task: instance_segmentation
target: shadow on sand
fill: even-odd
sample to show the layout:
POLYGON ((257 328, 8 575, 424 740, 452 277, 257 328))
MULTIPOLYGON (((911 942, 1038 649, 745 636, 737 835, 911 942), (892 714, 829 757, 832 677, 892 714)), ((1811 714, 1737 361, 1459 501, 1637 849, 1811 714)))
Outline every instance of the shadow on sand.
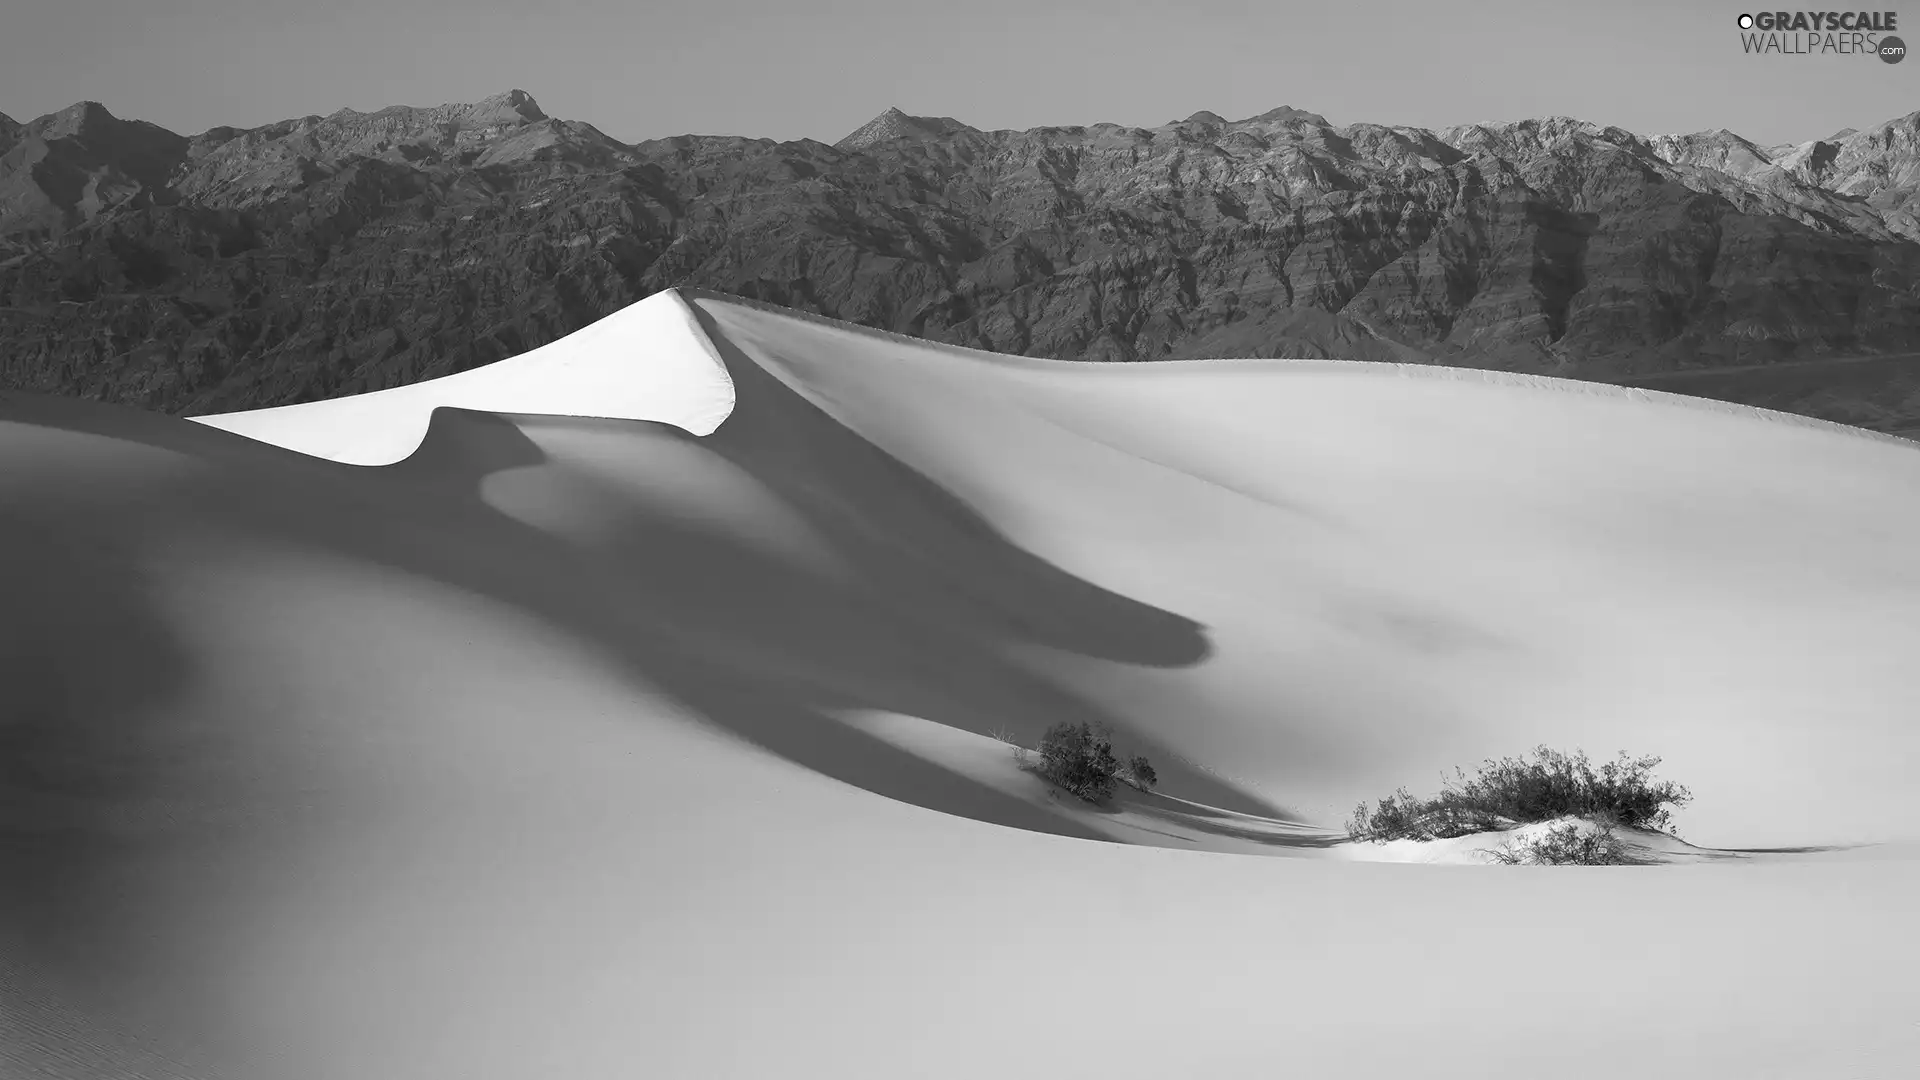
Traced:
MULTIPOLYGON (((141 929, 106 926, 90 902, 121 847, 90 797, 124 808, 189 793, 197 740, 231 734, 149 722, 194 681, 190 654, 172 638, 141 574, 149 545, 180 542, 178 525, 376 564, 511 605, 565 630, 718 727, 816 772, 894 799, 1007 826, 1100 840, 1096 831, 886 743, 838 719, 852 709, 899 712, 980 734, 1002 729, 1030 742, 1055 721, 1103 723, 1125 732, 1126 722, 1011 658, 1022 644, 1153 668, 1195 665, 1209 654, 1200 624, 1083 581, 1011 543, 949 492, 847 429, 721 341, 738 388, 736 414, 705 439, 656 423, 438 412, 419 452, 397 466, 371 469, 318 460, 191 422, 99 404, 17 395, 0 404, 0 421, 75 436, 96 452, 47 456, 51 468, 23 482, 7 476, 8 633, 36 644, 8 653, 13 698, 0 721, 0 844, 0 901, 12 926, 49 945, 104 949, 141 929), (837 577, 776 557, 764 545, 630 490, 609 493, 597 512, 615 524, 586 545, 518 521, 485 500, 488 478, 519 470, 563 470, 527 432, 601 438, 618 452, 597 465, 644 472, 703 458, 726 461, 798 517, 854 575, 837 577), (169 463, 116 489, 94 485, 118 469, 73 463, 90 455, 169 463), (112 763, 138 758, 148 771, 128 773, 112 763)), ((1276 809, 1208 774, 1168 764, 1162 783, 1200 801, 1262 816, 1276 809)), ((247 739, 277 737, 270 721, 247 739)))

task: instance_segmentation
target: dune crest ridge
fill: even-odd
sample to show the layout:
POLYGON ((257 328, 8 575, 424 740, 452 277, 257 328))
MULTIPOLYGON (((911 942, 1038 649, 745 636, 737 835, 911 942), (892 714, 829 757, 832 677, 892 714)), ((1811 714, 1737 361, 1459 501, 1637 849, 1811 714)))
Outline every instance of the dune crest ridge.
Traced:
POLYGON ((407 457, 424 439, 434 408, 447 407, 501 413, 585 416, 669 423, 698 435, 713 431, 732 409, 732 386, 725 367, 698 329, 684 297, 667 289, 576 332, 516 357, 440 378, 349 397, 242 412, 191 417, 196 421, 315 456, 357 465, 387 465, 407 457))

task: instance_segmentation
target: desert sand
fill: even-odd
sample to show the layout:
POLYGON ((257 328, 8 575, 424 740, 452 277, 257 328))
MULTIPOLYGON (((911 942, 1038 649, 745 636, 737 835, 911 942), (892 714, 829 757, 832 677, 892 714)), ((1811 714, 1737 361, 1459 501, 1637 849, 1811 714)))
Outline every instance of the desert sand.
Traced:
POLYGON ((1880 1077, 1920 1058, 1913 896, 1920 895, 1920 723, 1920 443, 1670 395, 1447 369, 1310 360, 1080 366, 941 347, 709 293, 666 291, 522 358, 379 394, 190 421, 77 401, 0 396, 0 1076, 298 1080, 580 1077, 1880 1077), (1352 844, 1340 827, 1354 803, 1536 745, 1653 755, 1695 794, 1657 866, 1489 867, 1461 844, 1352 844), (1030 744, 1053 721, 1101 721, 1158 767, 1160 788, 1098 809, 1062 798, 1017 764, 996 733, 1030 744))

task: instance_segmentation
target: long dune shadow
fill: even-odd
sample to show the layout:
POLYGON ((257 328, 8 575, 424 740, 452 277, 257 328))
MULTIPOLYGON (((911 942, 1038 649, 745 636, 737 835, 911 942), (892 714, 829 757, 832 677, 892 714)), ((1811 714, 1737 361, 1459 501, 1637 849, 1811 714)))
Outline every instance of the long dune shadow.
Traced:
MULTIPOLYGON (((969 591, 993 573, 1000 547, 947 540, 913 518, 915 503, 879 484, 854 501, 844 489, 791 472, 767 487, 808 522, 857 577, 839 580, 797 567, 735 537, 646 506, 615 513, 612 497, 597 508, 604 524, 613 517, 612 535, 587 548, 564 544, 548 560, 564 559, 597 590, 618 581, 622 600, 617 610, 543 594, 548 614, 619 652, 626 663, 702 715, 815 771, 911 802, 977 817, 979 798, 968 799, 969 808, 880 776, 875 755, 898 762, 900 752, 851 727, 829 738, 794 738, 794 717, 803 714, 842 729, 837 716, 858 709, 909 714, 981 735, 1003 730, 1031 743, 1053 722, 1104 723, 1125 732, 1127 722, 1008 658, 1007 643, 1040 639, 1056 649, 1073 648, 1072 611, 1047 622, 1045 612, 1027 612, 1028 597, 969 591), (874 504, 904 519, 896 532, 874 517, 874 504), (776 723, 768 704, 777 701, 793 709, 776 723)), ((693 454, 717 453, 762 480, 764 462, 795 460, 785 444, 716 446, 666 426, 623 421, 544 417, 505 418, 448 411, 437 417, 422 458, 468 464, 482 458, 467 449, 520 443, 519 468, 545 455, 520 429, 615 435, 636 462, 664 450, 667 468, 693 454)), ((1135 664, 1204 652, 1204 643, 1166 638, 1177 617, 1149 610, 1141 636, 1116 623, 1134 602, 1083 583, 1065 590, 1098 606, 1100 636, 1077 652, 1135 664)), ((1205 773, 1173 764, 1162 772, 1169 786, 1242 812, 1272 815, 1276 810, 1205 773)), ((469 471, 449 486, 446 473, 429 481, 442 496, 476 498, 484 478, 469 471)), ((543 531, 506 523, 522 542, 541 547, 558 543, 543 531)), ((1020 551, 1016 571, 1041 580, 1045 564, 1020 551)), ((1017 817, 1028 822, 1033 813, 1021 802, 1017 817)), ((1157 743, 1155 733, 1141 732, 1141 743, 1157 743)))
MULTIPOLYGON (((830 586, 735 543, 656 519, 610 551, 589 554, 502 515, 478 499, 478 481, 501 470, 540 464, 545 455, 509 421, 486 414, 443 413, 415 469, 367 470, 321 462, 195 425, 84 403, 42 399, 0 413, 7 420, 182 453, 194 467, 143 491, 91 490, 69 499, 58 487, 88 473, 11 487, 0 518, 0 675, 0 921, 9 953, 51 973, 76 1002, 111 1010, 92 988, 150 983, 182 961, 166 913, 139 896, 138 873, 155 848, 209 840, 208 822, 139 821, 192 800, 203 754, 248 756, 273 740, 259 725, 208 724, 165 710, 194 682, 196 657, 176 640, 141 571, 145 544, 164 541, 168 515, 302 549, 366 560, 514 605, 571 632, 705 718, 777 755, 882 796, 1013 827, 1097 840, 1100 833, 890 745, 836 719, 835 709, 878 703, 955 718, 958 710, 994 707, 966 687, 1004 691, 999 672, 982 671, 974 651, 946 642, 923 647, 958 660, 957 680, 942 665, 906 666, 916 651, 878 625, 876 605, 836 596, 830 586)), ((217 1029, 220 1006, 182 987, 175 1003, 217 1029)), ((102 1011, 80 1037, 106 1044, 119 1023, 102 1011)), ((214 775, 205 792, 233 778, 214 775)), ((642 436, 669 432, 640 424, 642 436)))
MULTIPOLYGON (((1107 839, 1084 824, 905 751, 840 720, 853 709, 900 713, 978 733, 1008 729, 1029 743, 1052 722, 1106 722, 1124 733, 1124 720, 1013 661, 1011 645, 1031 644, 1121 663, 1161 667, 1197 664, 1209 651, 1198 623, 1087 583, 1009 542, 955 496, 853 433, 738 353, 729 356, 740 402, 734 417, 705 439, 653 423, 507 417, 441 410, 420 450, 401 465, 373 470, 316 459, 203 425, 96 403, 11 395, 0 407, 1 419, 179 455, 182 462, 138 494, 174 518, 293 551, 317 551, 398 571, 520 609, 579 638, 701 718, 798 765, 882 796, 1001 825, 1088 839, 1107 839), (615 432, 641 457, 657 447, 731 462, 804 521, 855 575, 840 581, 782 560, 746 539, 640 502, 628 507, 610 539, 589 549, 501 513, 483 498, 486 479, 508 471, 562 468, 520 429, 543 424, 615 432)), ((28 525, 13 530, 14 597, 40 597, 0 616, 41 645, 13 657, 33 669, 14 685, 33 687, 31 725, 18 696, 1 732, 0 798, 36 807, 0 829, 0 916, 55 969, 74 970, 81 984, 133 966, 163 972, 153 920, 166 918, 125 895, 127 859, 172 827, 205 841, 204 822, 116 832, 98 808, 193 797, 196 751, 238 733, 187 721, 166 708, 196 674, 132 566, 148 535, 116 536, 130 524, 109 492, 78 514, 49 514, 34 496, 7 508, 28 525), (59 613, 78 596, 92 623, 59 613)), ((1169 765, 1162 784, 1196 800, 1263 816, 1274 809, 1206 774, 1169 765)), ((298 733, 273 731, 271 716, 245 731, 246 754, 298 733)))
MULTIPOLYGON (((478 492, 486 473, 543 464, 547 456, 521 429, 621 434, 639 457, 651 446, 719 457, 735 465, 808 523, 847 564, 858 568, 859 581, 830 584, 740 544, 653 511, 636 514, 612 549, 601 548, 601 573, 632 578, 637 567, 673 567, 673 573, 647 577, 644 607, 673 624, 678 641, 649 647, 673 649, 703 638, 743 655, 720 685, 784 682, 788 698, 811 699, 816 710, 877 709, 906 713, 982 734, 1000 729, 1032 743, 1051 722, 1103 722, 1125 732, 1126 722, 1007 659, 1008 644, 1027 643, 1121 663, 1165 667, 1194 665, 1210 653, 1201 625, 1078 578, 1005 539, 963 501, 829 416, 726 341, 707 325, 735 383, 736 405, 727 422, 705 438, 647 422, 544 416, 512 417, 441 409, 418 453, 388 471, 397 476, 417 475, 446 492, 478 492)), ((1269 816, 1285 811, 1210 774, 1174 763, 1161 771, 1169 788, 1238 812, 1269 816)), ((696 666, 684 660, 640 667, 702 713, 703 690, 686 677, 696 666)), ((780 738, 788 755, 817 770, 858 784, 830 756, 780 738)), ((775 733, 757 728, 737 732, 765 745, 775 733)), ((1140 732, 1141 744, 1158 745, 1156 733, 1140 732)))
MULTIPOLYGON (((716 434, 700 440, 665 424, 527 417, 521 423, 601 425, 719 455, 746 470, 810 523, 861 577, 855 583, 830 583, 741 542, 659 515, 637 514, 621 545, 590 553, 492 510, 478 495, 487 475, 545 464, 547 456, 508 419, 442 409, 419 452, 400 466, 373 470, 320 461, 200 425, 96 405, 45 401, 32 410, 34 423, 174 450, 219 465, 169 494, 206 520, 377 563, 514 605, 583 637, 710 720, 809 768, 891 797, 1020 827, 1089 836, 1081 827, 909 755, 839 722, 836 715, 855 708, 906 713, 971 731, 1010 730, 1028 739, 1055 721, 1123 723, 1097 706, 1040 678, 1006 657, 1008 644, 1027 642, 1124 663, 1160 666, 1194 664, 1208 653, 1199 624, 1082 581, 1005 540, 958 499, 845 428, 747 359, 732 355, 740 408, 716 434), (394 487, 410 488, 398 514, 394 487)), ((1197 798, 1255 814, 1274 809, 1203 773, 1167 780, 1197 798)))

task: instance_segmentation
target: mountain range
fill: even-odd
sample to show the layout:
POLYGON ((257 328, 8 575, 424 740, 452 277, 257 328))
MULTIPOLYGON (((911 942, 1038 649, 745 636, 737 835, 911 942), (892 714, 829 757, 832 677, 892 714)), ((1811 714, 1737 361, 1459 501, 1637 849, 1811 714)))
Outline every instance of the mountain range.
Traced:
POLYGON ((0 385, 190 414, 248 409, 389 387, 479 366, 548 342, 665 287, 706 288, 952 344, 1089 362, 1277 355, 1436 363, 1655 387, 1781 409, 1887 431, 1920 432, 1920 112, 1796 145, 1760 145, 1727 131, 1651 136, 1561 117, 1439 128, 1347 124, 1288 106, 1235 122, 1208 111, 1152 128, 1108 124, 991 131, 890 109, 835 144, 692 135, 625 144, 587 123, 550 118, 524 90, 473 103, 339 112, 184 136, 85 102, 23 124, 0 114, 0 385))

